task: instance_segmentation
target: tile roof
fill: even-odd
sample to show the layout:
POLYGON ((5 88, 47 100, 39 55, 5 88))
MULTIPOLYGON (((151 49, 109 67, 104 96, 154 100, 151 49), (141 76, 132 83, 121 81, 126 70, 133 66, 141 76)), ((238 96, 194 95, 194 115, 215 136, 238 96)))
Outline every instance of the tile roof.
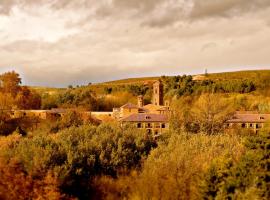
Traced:
POLYGON ((133 114, 120 120, 120 121, 125 122, 168 122, 169 120, 167 115, 155 114, 143 114, 145 113, 141 114, 140 113, 138 114, 133 114))
POLYGON ((233 123, 266 123, 264 122, 270 121, 270 114, 262 114, 249 112, 243 113, 237 112, 231 119, 226 122, 233 123))
POLYGON ((131 103, 128 103, 120 107, 122 108, 133 109, 137 109, 138 107, 138 106, 131 103))
POLYGON ((143 107, 146 111, 150 112, 151 111, 157 111, 163 107, 164 106, 160 106, 152 104, 148 104, 143 107))

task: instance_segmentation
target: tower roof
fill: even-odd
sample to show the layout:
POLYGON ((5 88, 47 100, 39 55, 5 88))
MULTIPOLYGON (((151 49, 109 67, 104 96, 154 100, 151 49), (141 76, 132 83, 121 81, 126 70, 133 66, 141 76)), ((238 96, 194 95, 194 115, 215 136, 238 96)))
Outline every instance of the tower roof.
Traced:
POLYGON ((154 82, 153 85, 162 85, 162 81, 158 80, 154 82))

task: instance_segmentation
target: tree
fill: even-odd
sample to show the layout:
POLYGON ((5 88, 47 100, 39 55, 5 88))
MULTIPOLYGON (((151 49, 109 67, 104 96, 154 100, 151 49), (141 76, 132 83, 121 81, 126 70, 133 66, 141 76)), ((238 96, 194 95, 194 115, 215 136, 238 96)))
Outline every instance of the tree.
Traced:
POLYGON ((17 94, 16 99, 16 104, 19 109, 39 109, 41 106, 41 99, 40 95, 35 92, 30 90, 28 87, 24 86, 22 87, 21 87, 17 94))
POLYGON ((11 96, 16 96, 17 93, 20 87, 19 85, 21 84, 21 77, 20 79, 19 74, 14 71, 10 72, 7 72, 1 75, 0 76, 0 85, 5 93, 9 93, 13 95, 11 96))
POLYGON ((222 130, 224 126, 224 122, 228 120, 232 114, 233 113, 233 109, 231 104, 226 99, 221 97, 220 95, 208 94, 204 94, 199 97, 192 110, 193 118, 200 126, 200 130, 208 134, 213 134, 218 133, 222 130))
POLYGON ((269 159, 270 151, 269 145, 270 139, 268 131, 255 136, 247 137, 244 144, 246 148, 245 153, 237 160, 226 157, 217 159, 215 159, 205 175, 204 176, 204 180, 201 188, 202 190, 202 199, 210 200, 213 199, 262 199, 270 199, 270 180, 269 169, 270 157, 269 159))
POLYGON ((0 76, 0 109, 39 109, 41 105, 41 98, 38 93, 29 89, 28 87, 24 86, 20 86, 21 82, 21 78, 20 78, 18 73, 17 73, 13 71, 12 72, 8 72, 1 75, 0 76))

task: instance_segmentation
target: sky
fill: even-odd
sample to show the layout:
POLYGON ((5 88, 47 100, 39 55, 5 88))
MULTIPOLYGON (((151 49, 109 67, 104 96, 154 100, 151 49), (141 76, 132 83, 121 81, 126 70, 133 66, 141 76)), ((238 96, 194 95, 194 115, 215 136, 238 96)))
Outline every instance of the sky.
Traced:
POLYGON ((261 69, 270 69, 270 0, 97 0, 0 0, 0 74, 6 71, 15 70, 20 73, 23 79, 23 84, 39 86, 62 87, 92 83, 134 77, 192 74, 201 74, 207 69, 209 73, 216 72, 261 69))

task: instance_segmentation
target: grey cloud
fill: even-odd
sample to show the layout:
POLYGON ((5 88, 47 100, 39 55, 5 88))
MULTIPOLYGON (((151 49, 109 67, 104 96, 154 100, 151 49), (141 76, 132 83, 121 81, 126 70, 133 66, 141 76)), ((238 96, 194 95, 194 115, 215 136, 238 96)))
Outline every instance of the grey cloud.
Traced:
POLYGON ((224 17, 230 17, 242 15, 249 12, 265 9, 270 7, 270 0, 189 0, 112 0, 110 4, 109 2, 104 0, 97 1, 91 0, 35 0, 1 0, 0 13, 5 14, 9 13, 10 9, 15 5, 27 6, 28 5, 44 5, 42 4, 50 5, 52 9, 85 9, 91 11, 86 18, 82 19, 82 22, 74 24, 80 26, 92 19, 99 19, 103 17, 109 17, 117 20, 123 18, 128 18, 130 17, 137 20, 141 20, 141 24, 144 26, 157 27, 162 27, 170 25, 183 20, 184 22, 205 19, 203 18, 224 17), (91 12, 95 10, 95 15, 91 12))
MULTIPOLYGON (((255 11, 257 12, 261 10, 264 10, 270 7, 270 0, 224 0, 220 1, 212 0, 181 0, 183 1, 175 0, 164 0, 154 1, 150 0, 146 1, 126 0, 115 0, 114 6, 124 7, 126 9, 137 9, 140 14, 141 11, 141 16, 145 15, 142 25, 153 27, 162 27, 170 25, 176 22, 187 22, 201 20, 207 18, 222 17, 229 18, 246 14, 255 11), (171 5, 173 6, 161 6, 168 2, 172 2, 171 5), (153 17, 153 12, 159 13, 153 17)), ((138 17, 137 15, 134 17, 138 17)))
POLYGON ((194 0, 194 7, 190 15, 190 17, 194 19, 198 19, 206 17, 222 16, 226 16, 227 17, 241 15, 247 12, 250 12, 255 10, 258 11, 258 10, 268 8, 270 5, 270 1, 268 0, 225 0, 221 1, 207 0, 194 0))

